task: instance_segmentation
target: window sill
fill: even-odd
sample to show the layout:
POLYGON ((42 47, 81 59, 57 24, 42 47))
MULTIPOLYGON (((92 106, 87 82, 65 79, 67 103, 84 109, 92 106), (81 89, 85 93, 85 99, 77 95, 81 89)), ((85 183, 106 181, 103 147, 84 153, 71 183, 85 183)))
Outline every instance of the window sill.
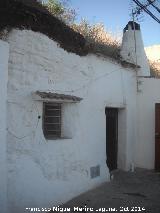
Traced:
POLYGON ((52 141, 59 140, 71 140, 73 138, 66 137, 62 137, 58 138, 59 137, 55 138, 44 138, 48 141, 54 140, 52 141))

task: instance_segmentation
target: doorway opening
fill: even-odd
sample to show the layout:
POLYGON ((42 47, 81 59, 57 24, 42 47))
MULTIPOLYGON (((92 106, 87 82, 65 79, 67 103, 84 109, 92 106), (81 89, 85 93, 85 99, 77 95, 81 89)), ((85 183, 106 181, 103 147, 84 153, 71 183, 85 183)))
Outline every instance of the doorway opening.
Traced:
POLYGON ((118 151, 118 108, 113 108, 107 107, 105 108, 106 120, 106 155, 107 157, 106 162, 108 167, 110 171, 116 170, 117 169, 118 151))
POLYGON ((156 103, 155 108, 155 169, 156 171, 160 171, 160 103, 156 103))

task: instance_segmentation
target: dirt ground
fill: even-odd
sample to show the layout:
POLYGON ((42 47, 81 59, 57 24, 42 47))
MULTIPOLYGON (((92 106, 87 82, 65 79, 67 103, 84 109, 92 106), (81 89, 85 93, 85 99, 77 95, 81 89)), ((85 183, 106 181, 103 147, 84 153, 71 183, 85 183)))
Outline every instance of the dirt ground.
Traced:
POLYGON ((114 172, 114 179, 109 182, 105 183, 93 190, 91 190, 75 198, 63 205, 63 208, 67 207, 71 209, 70 213, 71 212, 129 212, 160 213, 160 173, 155 173, 154 171, 141 169, 136 169, 135 172, 128 172, 118 171, 114 172))

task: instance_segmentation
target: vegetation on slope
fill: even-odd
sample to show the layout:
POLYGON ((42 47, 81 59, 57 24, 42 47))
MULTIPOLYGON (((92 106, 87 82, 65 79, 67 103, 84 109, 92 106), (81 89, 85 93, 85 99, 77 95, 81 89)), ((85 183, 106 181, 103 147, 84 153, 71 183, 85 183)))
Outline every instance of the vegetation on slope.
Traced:
POLYGON ((112 34, 106 31, 104 25, 101 23, 93 24, 89 24, 88 20, 82 19, 80 23, 76 23, 75 21, 77 13, 76 12, 73 8, 69 8, 67 2, 68 4, 68 1, 60 0, 50 0, 46 3, 42 3, 49 11, 51 13, 67 24, 73 29, 79 33, 85 38, 87 47, 88 47, 89 52, 95 53, 98 54, 102 54, 111 58, 115 59, 119 59, 119 55, 120 45, 118 39, 115 39, 112 34))

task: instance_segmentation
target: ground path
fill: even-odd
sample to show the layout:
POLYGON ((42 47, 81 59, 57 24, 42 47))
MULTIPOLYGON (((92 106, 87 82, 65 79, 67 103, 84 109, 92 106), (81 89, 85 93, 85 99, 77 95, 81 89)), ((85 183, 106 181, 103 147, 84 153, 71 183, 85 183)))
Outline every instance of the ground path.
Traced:
POLYGON ((75 198, 64 205, 63 207, 69 207, 72 209, 71 212, 76 212, 72 210, 75 207, 82 207, 85 209, 79 209, 79 212, 104 212, 104 209, 100 209, 105 207, 105 212, 115 212, 114 209, 115 207, 116 212, 131 212, 154 213, 160 213, 160 173, 155 173, 154 171, 141 169, 136 169, 136 172, 126 172, 118 171, 114 172, 114 179, 109 182, 103 184, 95 189, 89 191, 75 198), (86 209, 85 207, 89 208, 91 209, 86 209), (141 208, 135 208, 139 206, 141 208), (128 209, 124 208, 128 207, 128 209))

